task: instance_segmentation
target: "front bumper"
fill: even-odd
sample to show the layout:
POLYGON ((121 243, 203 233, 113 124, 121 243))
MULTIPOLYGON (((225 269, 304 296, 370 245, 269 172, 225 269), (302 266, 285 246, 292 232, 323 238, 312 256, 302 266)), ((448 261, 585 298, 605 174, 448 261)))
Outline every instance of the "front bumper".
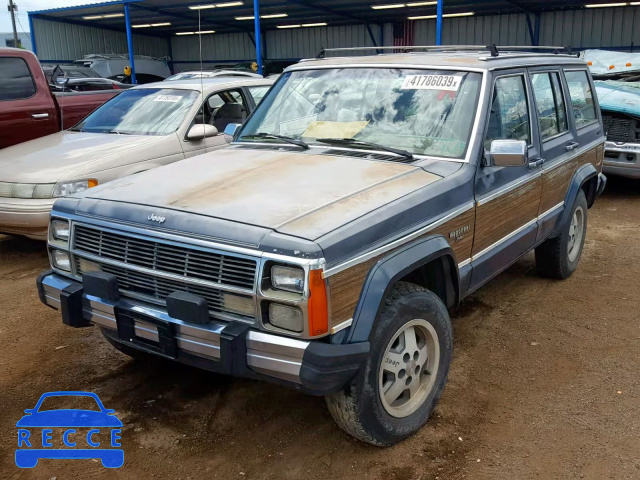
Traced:
POLYGON ((323 395, 340 390, 354 377, 369 353, 369 343, 343 344, 330 344, 317 341, 306 341, 260 332, 240 322, 210 322, 206 324, 193 324, 170 317, 165 309, 129 299, 120 298, 113 300, 85 294, 82 284, 47 270, 38 277, 37 284, 40 299, 44 304, 61 311, 64 324, 75 327, 98 325, 112 340, 131 347, 208 370, 237 376, 275 381, 315 395, 323 395))
POLYGON ((24 199, 0 198, 0 233, 23 235, 29 238, 46 241, 50 214, 55 199, 24 199))
POLYGON ((609 174, 633 178, 640 178, 640 144, 632 143, 625 143, 611 142, 607 141, 605 144, 605 153, 603 165, 603 172, 609 174))

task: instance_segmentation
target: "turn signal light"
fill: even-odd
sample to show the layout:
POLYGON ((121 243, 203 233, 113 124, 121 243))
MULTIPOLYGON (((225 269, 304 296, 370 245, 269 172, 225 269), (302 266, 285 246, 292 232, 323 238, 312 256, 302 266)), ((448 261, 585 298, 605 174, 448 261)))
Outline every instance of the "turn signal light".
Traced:
POLYGON ((95 179, 89 179, 88 182, 88 188, 92 188, 98 186, 98 181, 95 179))
POLYGON ((329 332, 326 286, 325 281, 322 274, 322 270, 310 270, 309 285, 310 297, 308 303, 308 310, 309 336, 317 336, 325 334, 329 332))

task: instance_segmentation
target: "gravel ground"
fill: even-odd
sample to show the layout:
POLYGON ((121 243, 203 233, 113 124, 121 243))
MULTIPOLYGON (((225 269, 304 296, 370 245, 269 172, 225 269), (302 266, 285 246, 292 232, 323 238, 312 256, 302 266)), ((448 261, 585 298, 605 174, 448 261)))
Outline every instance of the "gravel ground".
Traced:
POLYGON ((612 179, 607 191, 590 212, 585 251, 577 273, 564 283, 537 277, 533 258, 530 254, 464 302, 454 315, 454 360, 445 394, 430 421, 417 435, 389 450, 361 444, 341 432, 333 423, 322 400, 269 384, 225 377, 160 361, 136 363, 108 346, 96 328, 76 330, 62 326, 59 313, 40 305, 34 283, 37 274, 48 266, 44 244, 0 236, 0 470, 3 479, 82 479, 95 478, 132 479, 166 478, 171 479, 319 479, 323 478, 428 480, 435 479, 623 479, 640 478, 640 329, 639 324, 640 280, 640 183, 612 179), (126 464, 120 470, 106 470, 94 461, 44 460, 33 470, 19 470, 12 461, 17 442, 15 424, 25 408, 31 408, 43 392, 55 390, 95 391, 108 408, 114 408, 125 425, 122 436, 126 464))

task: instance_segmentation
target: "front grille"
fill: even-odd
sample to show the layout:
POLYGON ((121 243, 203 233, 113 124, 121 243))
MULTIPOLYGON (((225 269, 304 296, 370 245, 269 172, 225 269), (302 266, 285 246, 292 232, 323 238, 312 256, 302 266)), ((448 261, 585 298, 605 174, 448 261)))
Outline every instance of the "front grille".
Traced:
POLYGON ((623 114, 613 113, 608 113, 603 115, 603 123, 607 140, 614 142, 637 142, 640 138, 640 122, 634 118, 623 114))
MULTIPOLYGON (((150 298, 163 303, 167 295, 175 291, 188 292, 205 298, 212 313, 239 315, 225 307, 224 295, 230 295, 215 286, 233 287, 242 290, 236 295, 248 299, 252 298, 257 268, 257 260, 253 259, 173 245, 111 232, 104 231, 77 224, 74 229, 74 249, 80 256, 84 253, 107 260, 119 262, 116 266, 98 261, 102 271, 115 275, 118 279, 120 290, 124 295, 130 293, 150 298), (143 267, 151 271, 183 277, 187 280, 204 281, 214 285, 198 285, 175 278, 165 278, 149 272, 139 272, 126 266, 143 267), (242 295, 242 291, 246 291, 247 295, 242 295)), ((78 276, 84 273, 81 260, 76 257, 76 269, 78 276)))

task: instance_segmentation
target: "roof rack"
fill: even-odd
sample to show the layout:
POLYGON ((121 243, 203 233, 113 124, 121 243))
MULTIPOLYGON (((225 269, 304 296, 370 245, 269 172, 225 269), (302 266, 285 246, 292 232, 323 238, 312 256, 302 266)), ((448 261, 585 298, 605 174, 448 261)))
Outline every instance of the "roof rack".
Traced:
POLYGON ((476 45, 458 45, 404 46, 384 46, 362 47, 321 48, 315 59, 321 59, 325 58, 327 52, 377 51, 376 53, 387 50, 398 50, 404 53, 408 53, 412 51, 433 51, 437 52, 458 51, 489 52, 492 57, 499 57, 501 52, 515 51, 522 52, 531 51, 532 53, 538 51, 548 52, 555 55, 561 54, 572 55, 571 47, 555 46, 496 46, 495 44, 486 46, 476 45))

